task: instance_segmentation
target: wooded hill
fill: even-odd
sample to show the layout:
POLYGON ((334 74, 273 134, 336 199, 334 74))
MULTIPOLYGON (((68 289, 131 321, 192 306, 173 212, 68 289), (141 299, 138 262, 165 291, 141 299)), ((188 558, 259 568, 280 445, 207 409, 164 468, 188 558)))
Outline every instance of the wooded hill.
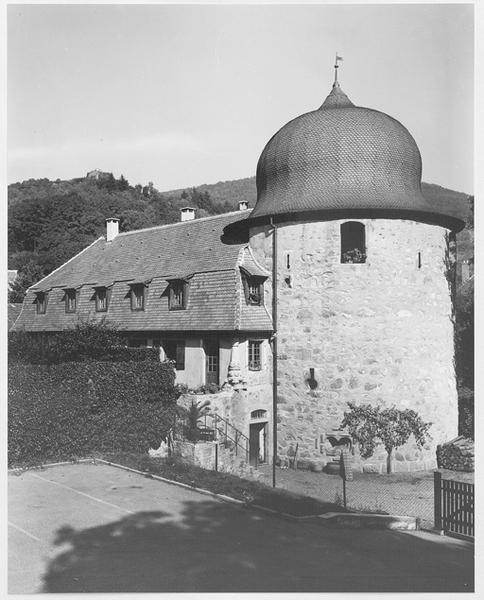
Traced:
MULTIPOLYGON (((237 210, 239 201, 246 200, 252 208, 256 201, 255 177, 202 185, 197 187, 160 192, 152 184, 132 186, 123 176, 115 180, 112 173, 98 173, 98 178, 89 176, 68 180, 32 179, 8 186, 8 238, 9 246, 8 263, 9 269, 19 269, 19 277, 11 301, 22 301, 24 290, 80 251, 105 232, 105 219, 114 216, 120 218, 120 231, 134 230, 179 221, 180 208, 189 205, 197 208, 197 218, 237 210)), ((423 183, 423 192, 430 199, 445 203, 454 214, 466 219, 469 225, 463 233, 459 234, 459 260, 473 256, 473 228, 471 203, 467 195, 434 185, 423 183)))

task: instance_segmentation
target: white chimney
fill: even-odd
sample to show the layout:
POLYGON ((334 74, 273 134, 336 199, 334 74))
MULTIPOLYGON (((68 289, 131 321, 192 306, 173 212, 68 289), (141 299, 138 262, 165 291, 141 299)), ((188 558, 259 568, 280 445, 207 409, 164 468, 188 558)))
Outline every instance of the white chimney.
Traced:
POLYGON ((184 207, 183 209, 182 207, 180 211, 181 215, 181 222, 195 219, 195 210, 197 209, 190 207, 184 207))
POLYGON ((249 205, 248 201, 244 201, 239 201, 239 211, 247 210, 249 206, 249 205))
POLYGON ((107 242, 111 242, 119 233, 119 219, 117 218, 110 218, 106 219, 106 238, 107 242))

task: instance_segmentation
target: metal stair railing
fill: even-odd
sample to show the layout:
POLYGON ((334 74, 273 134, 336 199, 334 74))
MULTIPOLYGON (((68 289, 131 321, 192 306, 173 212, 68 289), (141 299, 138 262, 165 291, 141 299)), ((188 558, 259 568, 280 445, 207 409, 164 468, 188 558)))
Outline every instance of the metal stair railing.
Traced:
POLYGON ((239 447, 245 454, 247 464, 249 461, 249 438, 227 420, 216 414, 209 413, 204 415, 203 419, 205 428, 213 429, 217 434, 221 436, 221 441, 226 447, 229 441, 234 444, 236 457, 238 454, 239 447), (207 425, 207 419, 209 420, 207 425))

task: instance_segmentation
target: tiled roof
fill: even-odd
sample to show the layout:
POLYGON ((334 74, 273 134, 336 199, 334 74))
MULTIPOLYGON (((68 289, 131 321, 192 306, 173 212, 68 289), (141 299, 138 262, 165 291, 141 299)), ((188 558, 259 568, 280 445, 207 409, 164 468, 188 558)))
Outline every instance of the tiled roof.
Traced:
POLYGON ((108 285, 116 281, 140 280, 145 281, 155 277, 170 277, 185 274, 225 270, 234 268, 241 245, 226 245, 221 240, 222 230, 227 225, 247 217, 250 211, 246 210, 210 217, 161 226, 119 234, 113 241, 108 242, 102 237, 33 287, 40 290, 47 290, 53 287, 77 287, 84 284, 108 285))
MULTIPOLYGON (((245 294, 241 288, 239 295, 239 304, 237 316, 238 318, 238 329, 248 331, 272 331, 272 320, 268 308, 265 304, 265 299, 260 306, 248 304, 245 294)), ((260 265, 255 259, 249 247, 241 249, 239 257, 239 268, 244 272, 254 276, 263 277, 267 277, 271 274, 260 265)))
POLYGON ((224 227, 230 223, 246 218, 250 211, 242 211, 121 234, 108 244, 102 237, 29 290, 15 328, 33 331, 54 331, 72 327, 81 319, 105 320, 127 331, 232 331, 244 329, 271 330, 271 324, 263 307, 247 307, 253 310, 254 322, 250 318, 250 312, 241 320, 239 307, 240 289, 239 255, 246 244, 225 244, 220 239, 224 227), (168 280, 190 276, 188 283, 188 302, 185 310, 168 310, 168 280), (144 311, 131 311, 130 282, 148 282, 144 311), (95 311, 94 286, 110 286, 109 311, 102 313, 95 311), (65 313, 64 288, 78 288, 77 309, 75 313, 65 313), (35 294, 39 291, 49 292, 46 314, 36 315, 35 294))
POLYGON ((250 218, 252 222, 276 215, 299 215, 304 212, 319 211, 373 211, 412 212, 417 220, 435 217, 435 221, 449 223, 456 228, 462 226, 444 207, 428 202, 421 192, 421 178, 422 164, 419 150, 413 137, 401 123, 384 113, 366 108, 354 106, 339 88, 334 89, 319 109, 299 116, 285 125, 269 140, 259 159, 256 176, 258 199, 250 218))

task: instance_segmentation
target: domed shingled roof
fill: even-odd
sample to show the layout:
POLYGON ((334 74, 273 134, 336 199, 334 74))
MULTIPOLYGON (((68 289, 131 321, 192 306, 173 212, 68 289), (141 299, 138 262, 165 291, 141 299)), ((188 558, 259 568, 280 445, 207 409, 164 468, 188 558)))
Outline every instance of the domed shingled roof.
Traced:
POLYGON ((263 221, 263 217, 284 215, 288 218, 296 214, 320 212, 333 213, 333 219, 344 212, 344 219, 349 212, 360 217, 384 216, 385 211, 392 218, 412 218, 435 221, 453 228, 460 229, 460 222, 439 207, 425 199, 421 192, 421 180, 422 164, 419 150, 413 137, 401 123, 384 113, 374 110, 355 106, 335 81, 332 91, 319 109, 299 116, 282 127, 266 145, 258 162, 256 179, 258 199, 250 218, 250 222, 263 221))

